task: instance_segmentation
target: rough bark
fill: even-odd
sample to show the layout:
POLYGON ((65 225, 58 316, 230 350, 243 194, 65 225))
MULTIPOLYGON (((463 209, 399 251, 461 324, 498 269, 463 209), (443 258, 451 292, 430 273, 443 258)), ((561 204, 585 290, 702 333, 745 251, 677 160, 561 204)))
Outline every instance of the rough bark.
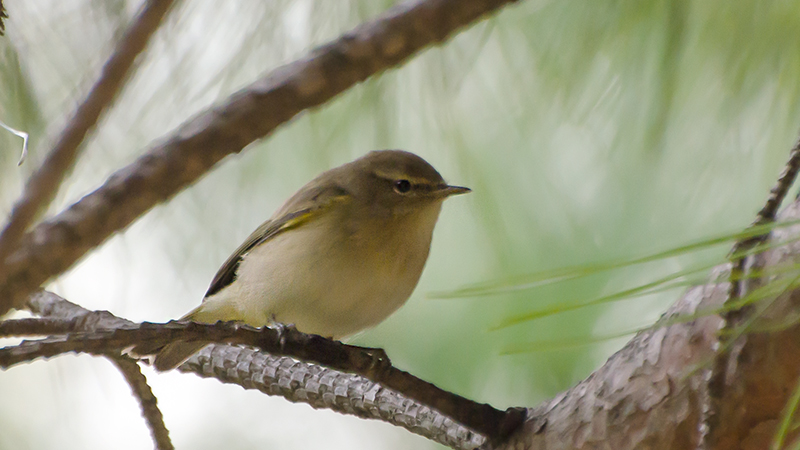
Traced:
MULTIPOLYGON (((708 405, 707 380, 718 346, 718 334, 723 322, 717 312, 727 299, 729 291, 729 264, 714 271, 708 284, 691 288, 669 310, 661 319, 663 326, 639 333, 621 350, 612 356, 602 367, 576 386, 533 409, 523 427, 498 449, 568 449, 670 449, 679 450, 700 448, 707 430, 704 414, 708 405)), ((708 449, 764 449, 770 447, 788 399, 795 387, 800 373, 800 327, 797 320, 800 311, 797 271, 788 270, 784 274, 769 276, 769 286, 786 288, 782 295, 760 301, 755 308, 758 315, 733 343, 739 350, 732 357, 736 375, 726 378, 725 392, 731 393, 722 399, 721 418, 714 434, 725 436, 708 449)), ((759 257, 765 270, 774 272, 779 267, 790 267, 800 261, 800 227, 795 225, 774 231, 771 241, 787 241, 786 245, 768 251, 759 257)), ((781 213, 781 220, 797 220, 800 216, 800 204, 796 202, 781 213)), ((729 351, 733 346, 721 349, 729 351)))

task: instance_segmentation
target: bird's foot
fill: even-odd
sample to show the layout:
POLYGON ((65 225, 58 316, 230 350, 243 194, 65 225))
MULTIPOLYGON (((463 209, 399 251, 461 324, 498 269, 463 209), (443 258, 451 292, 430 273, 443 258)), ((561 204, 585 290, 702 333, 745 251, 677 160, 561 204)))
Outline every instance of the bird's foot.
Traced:
POLYGON ((269 325, 277 331, 279 340, 279 345, 282 352, 284 351, 287 339, 288 332, 297 330, 294 324, 285 324, 280 322, 276 320, 274 314, 271 319, 272 319, 272 323, 269 325))

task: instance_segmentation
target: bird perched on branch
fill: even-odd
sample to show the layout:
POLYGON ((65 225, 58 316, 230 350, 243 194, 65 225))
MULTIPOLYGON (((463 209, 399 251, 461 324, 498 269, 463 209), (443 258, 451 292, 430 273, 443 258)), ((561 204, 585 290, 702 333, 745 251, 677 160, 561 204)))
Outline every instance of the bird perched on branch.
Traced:
MULTIPOLYGON (((444 200, 450 196, 470 192, 468 188, 448 185, 433 167, 417 155, 399 150, 372 151, 349 163, 322 173, 299 190, 268 220, 254 231, 225 262, 214 277, 202 303, 181 319, 198 322, 237 321, 257 327, 278 323, 295 325, 299 331, 338 339, 351 335, 381 322, 406 302, 417 284, 429 253, 433 230, 444 200)), ((205 346, 206 342, 191 341, 168 344, 156 354, 154 365, 159 370, 173 369, 205 346)))

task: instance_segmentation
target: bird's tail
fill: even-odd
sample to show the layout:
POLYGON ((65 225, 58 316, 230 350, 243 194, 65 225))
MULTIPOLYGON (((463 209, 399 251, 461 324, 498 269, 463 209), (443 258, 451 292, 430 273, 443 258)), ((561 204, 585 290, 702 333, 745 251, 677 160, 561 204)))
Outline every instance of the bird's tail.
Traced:
MULTIPOLYGON (((155 355, 152 361, 154 367, 160 371, 165 371, 173 369, 177 367, 194 354, 210 343, 203 341, 183 341, 169 344, 162 347, 149 347, 141 345, 133 348, 130 352, 133 356, 148 355, 155 355)), ((206 322, 199 317, 203 305, 201 305, 182 317, 181 320, 188 320, 206 322)))
POLYGON ((165 371, 173 369, 180 365, 195 353, 205 347, 209 343, 202 341, 186 341, 182 342, 178 342, 167 345, 154 356, 153 365, 158 371, 165 371))

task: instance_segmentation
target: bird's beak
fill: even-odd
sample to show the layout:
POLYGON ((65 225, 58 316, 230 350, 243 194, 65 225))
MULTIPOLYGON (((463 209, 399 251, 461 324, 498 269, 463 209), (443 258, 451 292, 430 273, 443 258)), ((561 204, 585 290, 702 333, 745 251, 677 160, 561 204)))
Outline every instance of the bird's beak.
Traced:
POLYGON ((463 194, 471 192, 471 189, 466 187, 446 185, 440 185, 435 193, 437 197, 444 198, 455 195, 463 194))

